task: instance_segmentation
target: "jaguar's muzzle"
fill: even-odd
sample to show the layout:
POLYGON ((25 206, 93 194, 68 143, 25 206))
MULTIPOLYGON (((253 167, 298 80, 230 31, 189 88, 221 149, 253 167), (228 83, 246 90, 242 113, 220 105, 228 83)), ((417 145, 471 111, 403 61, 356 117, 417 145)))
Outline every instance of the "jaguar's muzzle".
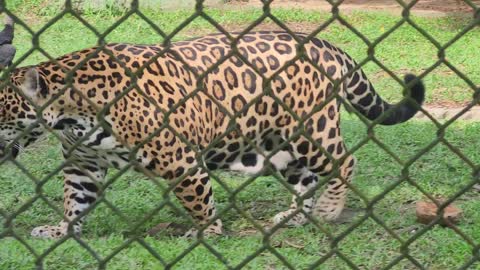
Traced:
POLYGON ((19 147, 15 144, 10 144, 5 141, 1 140, 0 143, 0 159, 6 158, 10 158, 14 159, 18 156, 19 152, 19 147))

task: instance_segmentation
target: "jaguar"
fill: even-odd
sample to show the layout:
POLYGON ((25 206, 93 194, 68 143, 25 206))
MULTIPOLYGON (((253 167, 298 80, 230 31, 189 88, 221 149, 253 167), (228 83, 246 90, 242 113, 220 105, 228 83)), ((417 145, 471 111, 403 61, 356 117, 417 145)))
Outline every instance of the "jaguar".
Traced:
MULTIPOLYGON (((22 149, 37 141, 45 134, 55 132, 60 139, 64 160, 64 216, 58 225, 46 225, 34 228, 30 235, 37 237, 54 238, 81 233, 86 213, 104 189, 102 184, 109 168, 123 169, 129 166, 151 177, 163 178, 170 183, 172 191, 196 223, 186 234, 191 236, 223 233, 222 223, 217 214, 209 171, 217 169, 237 170, 253 174, 275 174, 282 177, 295 191, 289 208, 273 217, 274 224, 296 226, 307 224, 310 215, 326 221, 335 220, 344 209, 347 190, 352 180, 356 160, 346 147, 340 131, 340 108, 342 104, 365 121, 383 125, 393 125, 405 122, 417 113, 424 99, 424 85, 416 75, 406 74, 403 81, 404 98, 396 105, 382 99, 357 63, 345 52, 325 40, 299 33, 292 34, 282 31, 260 31, 241 34, 211 34, 188 40, 159 45, 142 45, 113 43, 81 50, 32 66, 7 68, 7 81, 0 93, 0 152, 4 161, 14 159, 22 149), (320 182, 323 190, 319 196, 314 196, 320 182)), ((7 37, 6 50, 0 49, 1 62, 10 63, 14 53, 11 47, 13 22, 9 22, 0 37, 7 37)))

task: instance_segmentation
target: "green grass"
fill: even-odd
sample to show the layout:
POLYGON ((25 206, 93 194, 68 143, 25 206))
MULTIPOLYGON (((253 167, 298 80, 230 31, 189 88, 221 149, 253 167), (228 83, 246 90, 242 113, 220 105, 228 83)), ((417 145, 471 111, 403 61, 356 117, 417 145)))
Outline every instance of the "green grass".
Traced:
MULTIPOLYGON (((100 258, 105 258, 126 241, 131 234, 132 227, 162 202, 162 189, 141 175, 129 172, 111 185, 106 194, 106 199, 128 218, 124 220, 102 202, 89 216, 82 240, 96 252, 100 258)), ((56 241, 32 239, 29 235, 30 230, 37 225, 56 223, 61 217, 43 201, 37 200, 28 208, 23 208, 37 192, 30 179, 12 164, 4 164, 0 177, 3 190, 7 190, 0 199, 0 208, 10 214, 18 213, 12 224, 15 234, 21 237, 40 255, 56 241)), ((379 224, 370 218, 360 223, 360 216, 346 224, 323 224, 324 229, 334 236, 338 236, 358 223, 361 224, 338 243, 338 250, 362 269, 375 269, 383 267, 400 255, 400 242, 396 240, 379 224)), ((472 181, 472 169, 440 142, 410 166, 408 171, 412 180, 425 191, 435 196, 451 197, 472 181)), ((402 166, 372 141, 355 152, 359 162, 353 184, 363 196, 350 192, 348 207, 358 210, 365 208, 367 203, 360 197, 372 200, 400 179, 402 166)), ((452 230, 436 226, 410 245, 409 252, 419 262, 429 269, 456 269, 471 258, 472 247, 452 230)), ((410 184, 403 182, 381 198, 375 205, 373 213, 404 241, 416 235, 424 226, 415 221, 415 201, 425 199, 424 195, 410 184)), ((326 234, 311 224, 301 228, 282 230, 269 239, 269 243, 294 266, 303 269, 330 251, 330 242, 326 234)), ((289 199, 288 191, 272 177, 260 177, 237 195, 237 204, 258 222, 265 225, 275 213, 288 207, 289 199)), ((233 266, 263 246, 260 233, 252 233, 253 225, 234 210, 228 210, 223 217, 228 235, 205 240, 233 266)), ((428 122, 413 121, 399 126, 374 128, 376 137, 384 143, 404 162, 413 158, 418 151, 426 148, 435 137, 436 127, 428 122)), ((71 238, 47 256, 44 261, 46 269, 91 269, 96 267, 96 260, 71 238)), ((55 139, 51 138, 45 142, 28 150, 18 159, 34 175, 41 179, 61 164, 60 155, 55 139)), ((480 131, 480 123, 457 122, 447 129, 445 140, 461 151, 466 158, 474 162, 480 159, 478 135, 480 131)), ((479 215, 480 197, 479 192, 469 191, 454 201, 464 212, 464 217, 457 228, 475 242, 480 242, 479 215)), ((139 244, 135 243, 122 251, 108 263, 109 269, 124 269, 128 265, 130 269, 160 269, 154 258, 139 244)), ((28 252, 23 245, 11 237, 0 239, 0 269, 30 269, 35 262, 33 256, 17 256, 28 252)), ((156 237, 145 237, 145 242, 166 261, 170 262, 196 241, 162 234, 156 237)), ((179 269, 211 269, 215 267, 223 269, 222 264, 201 245, 175 265, 179 269)), ((366 130, 364 125, 351 117, 346 117, 342 126, 348 145, 352 148, 366 137, 366 130)), ((157 224, 165 222, 187 223, 187 219, 183 218, 169 207, 160 211, 139 228, 140 235, 157 224)), ((247 269, 283 269, 281 262, 271 252, 266 251, 247 264, 247 269)), ((43 186, 42 193, 56 207, 61 208, 61 176, 56 176, 43 186)), ((236 188, 246 180, 246 176, 221 172, 214 172, 232 188, 236 188)), ((214 185, 219 209, 227 208, 230 195, 218 185, 214 185)), ((335 257, 328 260, 318 269, 349 269, 342 259, 335 257)), ((412 265, 403 260, 393 269, 411 269, 412 265)), ((180 206, 173 200, 175 207, 180 206)))
MULTIPOLYGON (((417 235, 425 226, 415 222, 414 201, 424 199, 424 195, 411 184, 403 182, 384 196, 378 196, 400 179, 403 167, 371 140, 355 153, 359 160, 354 185, 361 195, 350 193, 348 207, 359 210, 367 206, 364 199, 381 198, 375 205, 373 213, 404 241, 417 235)), ((45 269, 93 269, 97 267, 97 261, 72 238, 56 248, 55 241, 32 239, 29 235, 31 228, 40 225, 57 223, 61 217, 47 203, 37 198, 30 207, 24 207, 37 193, 34 183, 14 165, 10 163, 1 165, 0 223, 6 223, 6 215, 17 214, 11 222, 14 233, 31 246, 38 256, 55 246, 43 261, 45 269)), ((89 216, 82 239, 102 259, 107 257, 130 238, 132 227, 163 201, 162 188, 132 172, 128 172, 114 183, 106 192, 106 199, 126 216, 126 221, 102 202, 89 216)), ((338 242, 337 250, 361 269, 381 269, 400 255, 401 243, 371 218, 363 222, 358 217, 346 224, 323 224, 324 229, 335 237, 359 224, 352 232, 338 242)), ((443 143, 439 143, 414 162, 408 169, 409 177, 425 191, 440 197, 451 197, 472 181, 472 169, 443 143)), ((398 74, 409 72, 420 73, 437 61, 435 47, 411 27, 403 25, 375 48, 375 56, 384 64, 398 74)), ((409 254, 428 269, 457 269, 471 258, 472 248, 455 231, 436 226, 409 245, 409 254)), ((281 230, 268 240, 271 246, 292 265, 300 269, 305 268, 330 252, 331 244, 327 235, 312 225, 281 230)), ((228 210, 223 217, 228 236, 206 239, 207 243, 221 254, 232 267, 262 247, 263 239, 259 233, 251 233, 253 226, 250 221, 233 210, 228 210)), ((264 224, 279 211, 286 209, 290 199, 287 190, 272 177, 260 177, 237 195, 237 204, 258 222, 264 224)), ((375 136, 405 163, 436 139, 436 127, 428 122, 412 121, 399 126, 375 128, 375 136)), ((66 15, 46 29, 40 36, 40 46, 53 57, 96 44, 98 38, 71 15, 66 15)), ((427 102, 462 102, 471 99, 472 91, 454 74, 444 67, 440 67, 425 78, 428 91, 427 102)), ((479 53, 480 41, 477 29, 470 32, 446 50, 447 58, 478 85, 480 81, 479 53)), ((57 140, 51 138, 27 150, 19 159, 33 176, 41 179, 56 169, 61 163, 57 140)), ((445 139, 477 166, 480 159, 480 123, 456 122, 447 129, 445 139)), ((160 43, 163 39, 137 16, 132 16, 108 34, 106 40, 141 43, 160 43)), ((371 40, 379 37, 401 19, 388 14, 363 12, 345 15, 345 19, 371 40)), ((107 265, 109 269, 161 269, 160 265, 149 252, 135 241, 127 248, 121 250, 107 265)), ((0 269, 32 269, 36 258, 18 241, 11 237, 0 238, 0 269)), ((464 217, 458 228, 477 244, 480 240, 480 195, 472 190, 457 198, 456 203, 464 212, 464 217)), ((466 19, 449 17, 443 18, 427 18, 414 17, 413 21, 444 45, 469 23, 466 19)), ((335 22, 318 35, 333 42, 360 61, 366 57, 366 44, 344 27, 335 22)), ((42 12, 37 8, 46 1, 27 1, 15 0, 10 7, 36 32, 58 12, 54 5, 42 12)), ((162 234, 156 237, 147 237, 143 240, 167 262, 171 262, 196 241, 162 234)), ((261 16, 261 11, 225 10, 216 9, 205 11, 212 18, 229 29, 240 29, 261 16)), ((304 24, 310 29, 328 19, 328 14, 295 10, 273 10, 272 14, 297 30, 304 24)), ((174 266, 178 269, 223 269, 222 263, 201 244, 174 266)), ((145 10, 144 14, 168 34, 184 20, 192 15, 192 11, 154 11, 145 10)), ((364 68, 382 95, 393 100, 399 97, 399 86, 374 64, 369 63, 364 68)), ((345 116, 342 125, 347 144, 352 148, 365 138, 367 133, 364 125, 350 116, 345 116)), ((115 11, 87 11, 82 17, 103 33, 121 17, 115 11)), ((59 211, 62 206, 62 192, 61 175, 56 175, 42 187, 41 192, 59 211)), ((247 269, 285 269, 278 257, 269 251, 265 251, 245 265, 247 269)), ((186 223, 187 221, 170 208, 164 208, 139 228, 141 234, 158 223, 167 222, 186 223)), ((216 31, 206 20, 197 19, 176 35, 175 40, 216 31)), ((18 47, 17 58, 32 48, 31 35, 18 25, 15 43, 18 47)), ((240 186, 248 177, 222 172, 215 173, 232 188, 240 186)), ((347 263, 338 255, 330 258, 317 269, 349 269, 347 263)), ((215 190, 219 208, 226 209, 229 203, 229 195, 217 183, 215 190)), ((19 65, 34 64, 47 58, 36 51, 19 65)), ((413 263, 403 260, 392 269, 414 269, 413 263)), ((472 265, 471 269, 480 269, 480 265, 472 265)), ((180 206, 172 199, 175 206, 180 206)))

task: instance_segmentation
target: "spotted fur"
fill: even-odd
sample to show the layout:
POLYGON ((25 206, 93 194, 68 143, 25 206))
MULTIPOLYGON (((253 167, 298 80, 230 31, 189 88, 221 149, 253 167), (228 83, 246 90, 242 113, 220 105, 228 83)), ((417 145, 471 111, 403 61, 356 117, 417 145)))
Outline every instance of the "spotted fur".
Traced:
MULTIPOLYGON (((101 191, 102 182, 109 167, 122 168, 133 162, 135 168, 149 175, 163 178, 175 184, 174 193, 199 225, 205 225, 204 233, 221 233, 222 225, 216 214, 213 193, 207 169, 229 169, 257 173, 279 172, 296 192, 290 209, 275 216, 274 221, 296 226, 307 222, 306 212, 328 220, 337 218, 344 206, 347 187, 352 178, 355 160, 345 147, 339 128, 340 101, 344 101, 366 118, 385 125, 401 123, 411 118, 423 100, 424 91, 422 83, 412 75, 405 77, 411 97, 395 107, 382 100, 364 74, 347 54, 326 41, 314 38, 303 45, 305 55, 297 57, 297 40, 286 32, 264 32, 248 33, 241 38, 234 50, 226 36, 215 34, 173 44, 169 49, 155 45, 110 44, 102 48, 92 48, 68 54, 53 61, 16 69, 10 75, 12 87, 6 87, 0 94, 0 138, 9 144, 2 146, 8 156, 16 156, 18 148, 32 143, 49 129, 56 130, 62 139, 63 155, 69 162, 64 168, 64 219, 59 226, 42 226, 34 229, 31 235, 43 237, 60 237, 67 234, 69 222, 75 233, 81 233, 82 213, 92 205, 101 191), (330 177, 325 189, 315 204, 312 190, 318 183, 318 177, 330 177), (36 116, 43 107, 41 124, 36 116), (29 135, 19 135, 27 129, 29 135)), ((303 40, 306 35, 298 34, 298 39, 303 40)))

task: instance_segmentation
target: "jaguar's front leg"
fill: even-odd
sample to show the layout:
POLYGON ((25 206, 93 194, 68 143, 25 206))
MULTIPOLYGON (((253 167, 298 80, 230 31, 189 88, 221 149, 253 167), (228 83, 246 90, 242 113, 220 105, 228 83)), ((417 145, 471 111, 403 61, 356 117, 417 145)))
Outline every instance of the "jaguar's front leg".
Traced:
POLYGON ((82 212, 95 202, 99 190, 97 185, 104 179, 107 170, 106 169, 92 163, 79 163, 79 166, 71 165, 67 166, 63 169, 64 177, 64 216, 62 221, 56 226, 46 225, 37 227, 32 230, 31 235, 35 237, 50 238, 59 238, 68 234, 69 228, 69 224, 73 221, 75 222, 71 225, 73 234, 80 235, 84 217, 76 218, 81 216, 82 212))

